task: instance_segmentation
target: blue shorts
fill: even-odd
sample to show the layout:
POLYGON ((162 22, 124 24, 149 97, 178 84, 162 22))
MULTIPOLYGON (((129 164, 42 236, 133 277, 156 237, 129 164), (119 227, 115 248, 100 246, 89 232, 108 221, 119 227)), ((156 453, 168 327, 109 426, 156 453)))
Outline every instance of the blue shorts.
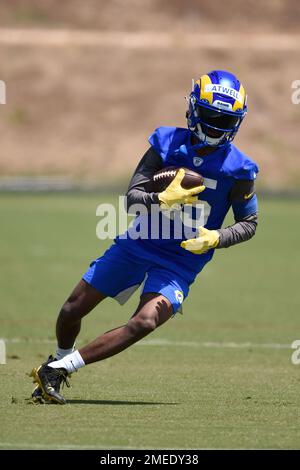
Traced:
POLYGON ((113 244, 103 255, 92 262, 89 268, 83 276, 84 280, 93 287, 107 296, 116 299, 120 304, 124 304, 138 287, 142 285, 141 293, 147 293, 151 292, 162 294, 171 302, 174 314, 181 309, 181 304, 188 294, 190 284, 175 273, 159 265, 140 258, 123 250, 120 246, 113 244))

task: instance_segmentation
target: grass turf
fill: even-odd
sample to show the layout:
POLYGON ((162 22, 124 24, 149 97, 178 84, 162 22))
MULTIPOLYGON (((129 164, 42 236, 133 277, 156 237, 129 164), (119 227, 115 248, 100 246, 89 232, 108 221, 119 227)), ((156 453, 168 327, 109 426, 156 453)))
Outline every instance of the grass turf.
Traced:
MULTIPOLYGON (((55 448, 60 449, 105 448, 300 448, 300 386, 299 366, 292 365, 290 343, 300 337, 298 316, 300 297, 298 284, 300 253, 298 238, 300 226, 300 201, 265 201, 261 202, 259 230, 256 237, 249 243, 226 250, 220 250, 196 281, 184 306, 184 316, 178 315, 139 344, 112 358, 85 368, 71 378, 72 388, 64 391, 69 403, 65 406, 30 405, 31 381, 25 374, 55 349, 54 326, 58 309, 93 258, 101 254, 110 243, 97 240, 95 233, 97 204, 112 198, 93 195, 0 195, 1 241, 0 247, 1 323, 0 336, 9 339, 7 346, 8 364, 0 367, 0 448, 55 448)), ((138 298, 137 294, 123 307, 108 299, 86 318, 79 339, 81 345, 109 329, 126 322, 136 305, 138 298)))

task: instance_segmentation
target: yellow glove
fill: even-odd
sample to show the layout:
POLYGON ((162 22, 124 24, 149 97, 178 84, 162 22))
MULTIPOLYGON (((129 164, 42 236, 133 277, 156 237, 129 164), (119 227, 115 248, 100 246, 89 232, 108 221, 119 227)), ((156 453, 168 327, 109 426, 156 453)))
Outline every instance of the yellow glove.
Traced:
POLYGON ((199 235, 197 238, 191 239, 181 242, 181 247, 195 254, 201 254, 206 252, 212 248, 216 248, 219 242, 219 232, 215 230, 209 230, 203 227, 199 227, 199 235))
POLYGON ((205 190, 205 186, 198 186, 194 188, 189 189, 185 189, 180 185, 185 175, 185 171, 182 167, 177 173, 174 179, 164 191, 158 194, 158 196, 160 203, 160 207, 163 209, 169 209, 175 204, 191 204, 197 201, 199 199, 195 196, 205 190))

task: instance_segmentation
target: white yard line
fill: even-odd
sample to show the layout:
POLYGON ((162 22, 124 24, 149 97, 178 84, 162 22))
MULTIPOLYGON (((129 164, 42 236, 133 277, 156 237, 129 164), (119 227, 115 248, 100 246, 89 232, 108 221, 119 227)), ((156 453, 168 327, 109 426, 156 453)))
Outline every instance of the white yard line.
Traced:
POLYGON ((148 340, 137 344, 145 346, 170 346, 189 347, 212 348, 253 348, 284 349, 290 349, 291 345, 287 344, 273 343, 258 343, 246 342, 242 343, 232 342, 206 342, 184 341, 174 341, 162 339, 154 339, 152 340, 148 340))
POLYGON ((92 445, 60 444, 27 443, 22 443, 24 442, 19 443, 17 442, 13 443, 7 442, 0 442, 0 449, 6 448, 23 449, 48 449, 69 450, 67 449, 74 450, 80 449, 87 450, 119 450, 117 449, 124 450, 136 450, 134 449, 140 450, 136 447, 125 446, 119 445, 121 446, 102 445, 104 444, 96 445, 92 445))
MULTIPOLYGON (((132 446, 101 444, 97 445, 63 444, 54 444, 32 443, 27 443, 23 442, 19 443, 17 442, 13 443, 7 442, 0 442, 0 449, 6 449, 10 448, 17 449, 37 449, 68 450, 106 450, 153 450, 155 446, 149 447, 142 447, 132 446)), ((176 450, 176 448, 172 448, 164 447, 163 448, 155 447, 155 450, 176 450)), ((188 450, 195 450, 195 447, 189 448, 181 447, 181 449, 188 450)))
POLYGON ((31 46, 40 47, 44 46, 59 47, 71 46, 108 47, 114 47, 128 49, 192 49, 196 50, 207 49, 218 49, 263 51, 269 50, 282 51, 300 51, 300 35, 284 33, 277 34, 251 33, 182 33, 178 32, 174 33, 160 32, 113 32, 72 30, 22 29, 0 28, 0 44, 4 45, 19 46, 31 46))
MULTIPOLYGON (((186 341, 177 341, 165 339, 149 339, 147 340, 141 341, 136 344, 138 346, 151 346, 184 347, 209 348, 234 348, 241 349, 246 348, 261 349, 291 349, 291 344, 273 343, 232 342, 208 342, 186 341)), ((8 344, 12 343, 31 344, 56 344, 56 340, 47 339, 39 338, 4 338, 4 341, 8 344)), ((77 341, 78 344, 82 343, 82 341, 77 341)))
POLYGON ((26 338, 19 337, 15 338, 2 338, 5 342, 6 343, 15 343, 34 344, 55 344, 56 342, 56 340, 47 339, 41 338, 26 338))

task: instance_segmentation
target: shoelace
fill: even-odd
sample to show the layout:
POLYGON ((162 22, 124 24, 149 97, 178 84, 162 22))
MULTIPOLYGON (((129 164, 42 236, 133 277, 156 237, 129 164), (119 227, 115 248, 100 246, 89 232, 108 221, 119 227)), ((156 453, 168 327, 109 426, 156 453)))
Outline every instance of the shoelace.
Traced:
POLYGON ((70 383, 67 377, 67 376, 62 373, 62 387, 63 389, 65 384, 68 387, 66 388, 70 388, 70 383))
POLYGON ((70 385, 70 384, 67 378, 67 377, 66 373, 61 370, 52 368, 52 370, 49 374, 49 380, 54 387, 55 389, 62 384, 63 389, 64 387, 65 384, 69 389, 70 385))

